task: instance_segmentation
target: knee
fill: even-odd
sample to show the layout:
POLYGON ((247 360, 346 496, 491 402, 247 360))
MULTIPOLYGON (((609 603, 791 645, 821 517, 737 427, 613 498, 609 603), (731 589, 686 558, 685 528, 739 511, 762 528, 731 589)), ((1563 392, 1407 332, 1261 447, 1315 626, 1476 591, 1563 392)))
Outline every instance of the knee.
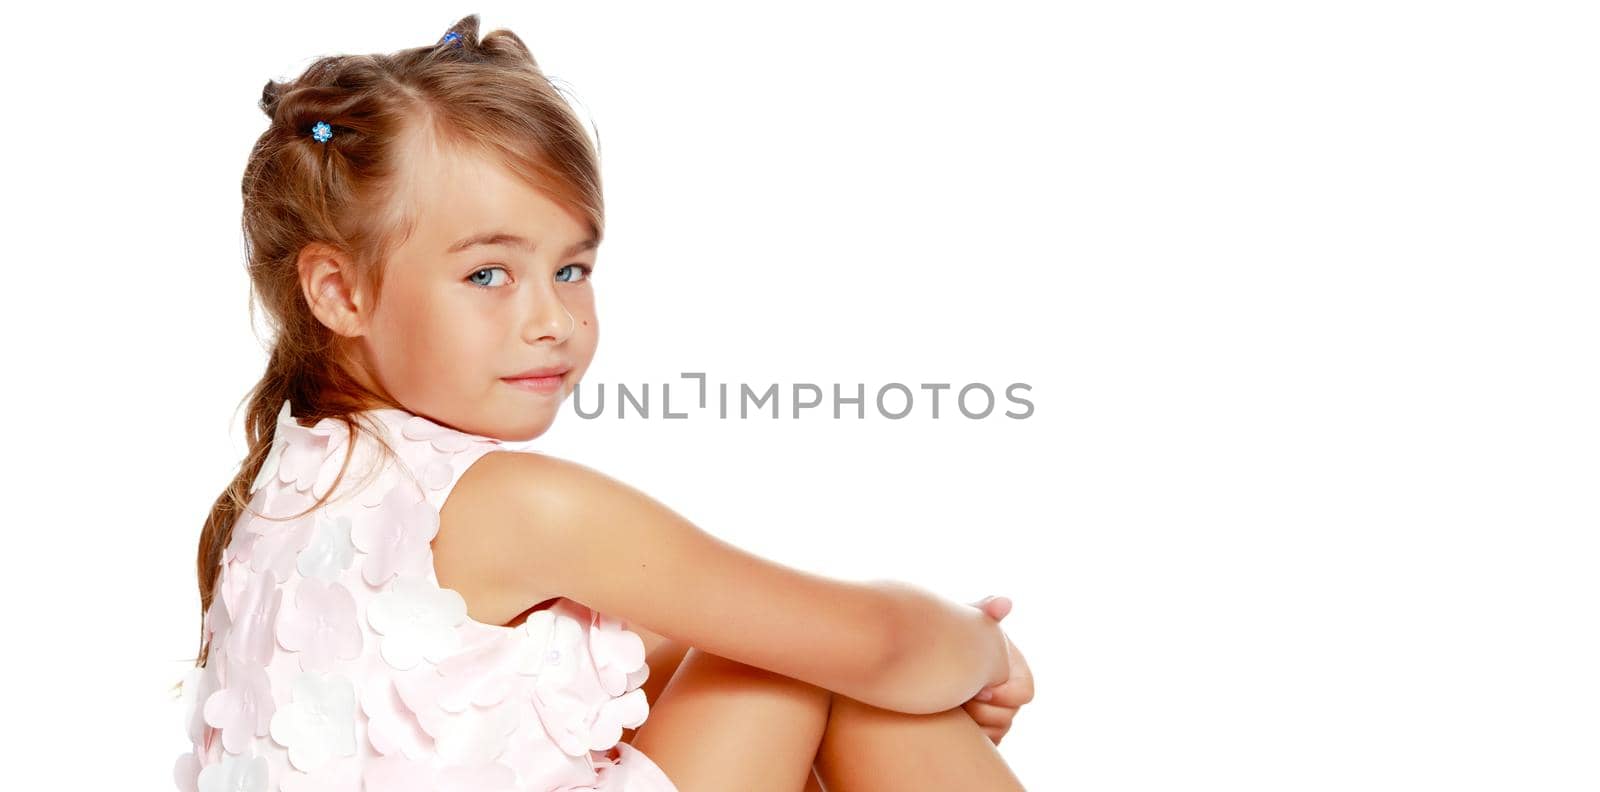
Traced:
POLYGON ((830 692, 829 711, 831 723, 846 722, 859 723, 887 713, 887 711, 848 696, 835 692, 830 692))

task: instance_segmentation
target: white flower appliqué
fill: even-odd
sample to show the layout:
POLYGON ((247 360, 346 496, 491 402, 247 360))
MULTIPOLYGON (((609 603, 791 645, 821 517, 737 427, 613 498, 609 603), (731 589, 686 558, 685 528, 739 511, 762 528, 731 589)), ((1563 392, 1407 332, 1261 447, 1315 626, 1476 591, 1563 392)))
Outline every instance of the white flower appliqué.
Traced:
POLYGON ((379 474, 374 483, 359 494, 358 501, 361 505, 369 509, 375 508, 381 505, 382 499, 388 495, 390 491, 401 484, 400 475, 389 470, 385 470, 379 474))
POLYGON ((438 451, 451 454, 465 450, 475 442, 483 442, 484 440, 448 427, 441 425, 421 416, 412 415, 403 425, 401 431, 403 436, 410 440, 427 441, 438 451))
POLYGON ((583 635, 582 626, 571 617, 557 617, 558 606, 537 611, 529 615, 519 628, 527 635, 526 651, 518 671, 538 678, 541 685, 553 687, 564 686, 573 680, 577 673, 579 657, 571 648, 577 645, 583 635))
POLYGON ((261 756, 238 758, 225 756, 221 762, 204 767, 200 771, 198 777, 198 792, 268 792, 268 760, 261 756))
POLYGON ((434 507, 409 487, 401 485, 394 487, 386 494, 375 513, 367 515, 353 530, 351 536, 354 545, 367 554, 363 568, 363 579, 373 586, 380 586, 396 575, 421 576, 431 562, 431 543, 439 529, 439 516, 434 507))
POLYGON ((238 596, 237 612, 231 613, 232 623, 228 637, 228 649, 231 656, 245 663, 265 667, 270 661, 274 651, 274 629, 284 590, 275 584, 270 574, 249 574, 240 570, 239 574, 247 577, 238 596))
POLYGON ((315 578, 302 578, 299 582, 291 607, 281 609, 277 623, 278 642, 285 648, 299 652, 300 667, 305 671, 323 672, 331 670, 336 659, 351 660, 360 656, 363 643, 354 596, 340 583, 327 583, 315 578))
POLYGON ((636 727, 644 721, 648 709, 642 690, 637 687, 620 696, 612 696, 601 679, 601 673, 611 675, 625 687, 642 681, 648 673, 641 646, 625 635, 618 620, 602 620, 594 611, 563 600, 550 609, 530 614, 523 627, 529 635, 529 649, 519 670, 534 677, 532 698, 538 717, 550 739, 567 755, 584 756, 588 751, 609 749, 621 737, 621 729, 636 727))
POLYGON ((180 696, 181 706, 187 726, 188 735, 195 746, 203 746, 208 726, 203 717, 203 705, 221 686, 217 670, 219 664, 223 661, 221 647, 214 647, 204 666, 193 667, 188 671, 181 687, 180 696))
POLYGON ((180 756, 174 764, 173 775, 175 785, 180 792, 198 792, 198 775, 202 767, 197 756, 193 751, 180 756))
POLYGON ((253 738, 266 735, 275 709, 269 677, 263 666, 245 662, 237 662, 229 656, 226 660, 225 686, 208 696, 203 706, 203 715, 206 723, 221 730, 222 742, 226 752, 238 755, 244 752, 253 738))
POLYGON ((513 630, 487 628, 479 626, 465 646, 438 663, 433 673, 422 675, 407 675, 396 679, 396 683, 408 701, 423 700, 447 712, 460 713, 470 706, 490 707, 500 703, 510 696, 519 680, 515 674, 524 659, 522 654, 527 642, 525 636, 513 630))
POLYGON ((262 512, 262 516, 252 516, 243 526, 246 532, 256 534, 257 538, 249 552, 250 568, 256 572, 270 571, 277 581, 282 582, 287 580, 297 558, 310 541, 315 525, 315 512, 305 512, 316 503, 311 497, 294 491, 283 491, 279 497, 269 499, 267 509, 262 512))
POLYGON ((322 675, 303 672, 297 676, 293 687, 292 702, 280 708, 270 721, 270 732, 273 740, 288 749, 290 763, 296 768, 306 772, 312 771, 336 756, 353 756, 356 749, 355 720, 355 693, 351 680, 340 674, 322 675))
MULTIPOLYGON (((280 433, 275 431, 268 454, 251 485, 249 492, 253 494, 259 490, 268 482, 277 478, 283 451, 288 442, 280 433)), ((275 427, 291 421, 291 404, 290 400, 285 400, 281 407, 276 420, 275 427)))
POLYGON ((429 443, 433 450, 444 454, 428 454, 416 463, 418 481, 425 489, 435 491, 445 489, 455 477, 451 456, 480 444, 499 444, 497 439, 471 434, 441 425, 421 416, 412 416, 401 426, 401 434, 407 439, 429 443))
MULTIPOLYGON (((265 484, 277 478, 283 451, 287 443, 280 439, 275 439, 270 446, 268 453, 257 475, 252 482, 249 492, 253 494, 260 490, 265 484)), ((285 402, 286 408, 289 403, 285 402)))
MULTIPOLYGON (((231 619, 225 598, 216 592, 204 616, 203 623, 207 638, 214 640, 216 636, 227 634, 231 628, 231 619)), ((214 648, 220 650, 220 645, 214 648)))
POLYGON ((388 756, 402 755, 411 759, 422 759, 433 745, 433 740, 421 727, 414 715, 406 707, 400 698, 390 677, 382 675, 372 675, 367 679, 361 694, 361 706, 367 717, 367 732, 369 741, 378 753, 388 756))
POLYGON ((509 737, 526 718, 533 718, 526 695, 521 695, 527 681, 516 672, 525 638, 517 631, 484 629, 464 632, 469 645, 434 665, 426 665, 394 676, 394 686, 402 702, 427 734, 434 738, 439 755, 451 764, 476 765, 492 761, 504 751, 509 737))
POLYGON ((590 750, 608 750, 620 740, 624 728, 635 728, 643 724, 648 715, 648 703, 644 691, 636 688, 621 696, 613 698, 602 703, 595 716, 595 720, 590 729, 590 750))
MULTIPOLYGON (((349 431, 342 422, 332 418, 325 418, 311 427, 302 427, 291 414, 290 405, 287 400, 280 412, 275 430, 274 445, 283 444, 276 463, 276 479, 294 490, 302 492, 310 491, 313 496, 319 498, 329 490, 340 469, 341 464, 324 464, 331 459, 336 459, 348 441, 349 431)), ((258 475, 258 479, 270 482, 270 477, 264 479, 258 475)))
POLYGON ((507 750, 500 761, 510 765, 521 779, 539 779, 542 789, 579 789, 595 787, 596 772, 588 752, 577 755, 569 754, 551 740, 537 722, 533 720, 528 728, 519 729, 512 737, 507 750))
POLYGON ((609 695, 618 696, 640 685, 648 675, 649 667, 646 663, 646 650, 642 639, 638 634, 624 628, 622 621, 604 614, 597 614, 589 628, 589 645, 599 679, 609 695))
POLYGON ((310 544, 299 554, 296 567, 302 576, 333 582, 353 562, 354 552, 351 536, 352 531, 351 520, 347 515, 334 518, 321 514, 317 520, 315 532, 310 544))
POLYGON ((436 737, 437 753, 445 763, 451 765, 478 765, 492 761, 504 752, 511 734, 521 722, 521 702, 508 702, 502 705, 485 709, 474 707, 445 718, 442 730, 436 737))
POLYGON ((255 519, 254 514, 259 512, 266 500, 266 493, 259 493, 249 500, 246 513, 237 520, 231 530, 230 542, 225 551, 222 559, 224 563, 238 559, 248 561, 254 545, 261 535, 246 529, 247 524, 255 519))
POLYGON ((459 636, 455 628, 466 620, 467 612, 464 599, 455 591, 438 587, 425 578, 402 576, 394 580, 389 589, 373 597, 367 607, 367 619, 372 628, 382 635, 381 652, 384 660, 396 669, 408 670, 416 666, 424 657, 436 663, 446 658, 459 644, 459 636))

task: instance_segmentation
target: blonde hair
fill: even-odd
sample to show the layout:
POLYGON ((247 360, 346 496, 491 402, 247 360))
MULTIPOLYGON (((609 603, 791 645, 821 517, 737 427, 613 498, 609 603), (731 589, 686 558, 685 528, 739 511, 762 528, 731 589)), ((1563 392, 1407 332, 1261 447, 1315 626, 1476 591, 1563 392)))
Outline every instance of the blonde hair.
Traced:
POLYGON ((272 121, 250 152, 242 182, 242 223, 252 295, 252 319, 257 300, 266 313, 273 338, 265 373, 247 395, 246 434, 249 449, 235 477, 211 507, 198 542, 197 567, 202 623, 196 666, 205 665, 210 650, 203 619, 213 600, 223 552, 242 513, 247 509, 251 486, 268 455, 281 406, 288 400, 294 416, 307 426, 329 417, 344 423, 350 437, 340 479, 349 465, 358 427, 352 414, 374 407, 402 408, 389 397, 361 386, 339 353, 334 334, 313 315, 302 294, 297 259, 304 246, 320 241, 350 256, 359 280, 377 297, 388 256, 412 233, 416 218, 405 200, 402 147, 407 132, 421 128, 446 143, 491 155, 518 177, 588 223, 595 239, 603 237, 604 224, 598 148, 561 92, 543 73, 523 41, 508 29, 497 29, 479 38, 477 14, 459 20, 438 43, 385 54, 325 56, 289 82, 267 81, 258 105, 272 121), (311 133, 319 120, 331 125, 332 138, 320 143, 311 133))

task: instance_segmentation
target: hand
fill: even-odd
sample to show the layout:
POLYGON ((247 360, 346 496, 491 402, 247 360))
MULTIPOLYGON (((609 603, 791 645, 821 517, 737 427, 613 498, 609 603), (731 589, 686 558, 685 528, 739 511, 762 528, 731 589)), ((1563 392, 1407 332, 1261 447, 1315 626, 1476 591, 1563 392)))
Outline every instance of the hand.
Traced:
MULTIPOLYGON (((1009 676, 1004 682, 984 688, 962 706, 996 746, 1008 731, 1020 707, 1034 698, 1034 687, 1032 675, 1023 656, 1007 636, 1006 640, 1009 658, 1009 676)), ((971 604, 998 622, 1010 613, 1012 603, 1008 598, 992 596, 971 604)))

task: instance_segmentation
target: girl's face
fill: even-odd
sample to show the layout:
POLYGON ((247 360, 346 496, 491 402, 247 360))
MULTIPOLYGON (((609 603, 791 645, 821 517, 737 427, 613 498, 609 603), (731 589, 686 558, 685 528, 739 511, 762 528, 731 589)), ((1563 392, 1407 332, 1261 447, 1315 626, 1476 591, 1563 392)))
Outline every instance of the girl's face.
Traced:
POLYGON ((593 288, 589 276, 598 254, 587 225, 490 159, 433 145, 417 145, 407 159, 409 200, 418 224, 387 264, 380 297, 354 346, 368 376, 408 410, 464 431, 517 442, 545 433, 593 358, 598 338, 593 288), (507 382, 528 371, 550 367, 567 368, 552 393, 507 382))

